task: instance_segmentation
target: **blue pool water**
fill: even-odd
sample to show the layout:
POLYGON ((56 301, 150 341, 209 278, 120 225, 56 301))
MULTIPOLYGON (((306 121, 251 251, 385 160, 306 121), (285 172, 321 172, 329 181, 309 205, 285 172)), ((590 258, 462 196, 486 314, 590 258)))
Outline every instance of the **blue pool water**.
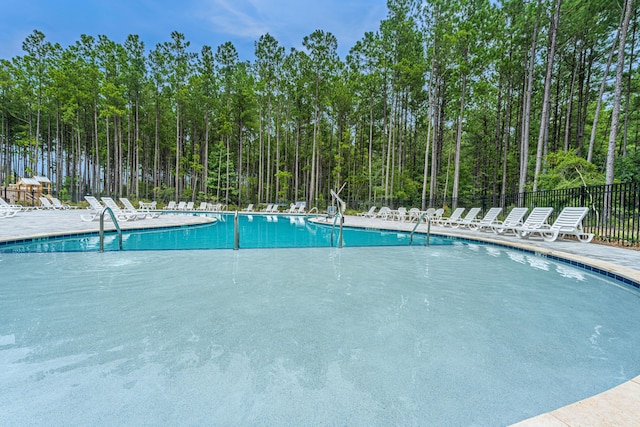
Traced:
MULTIPOLYGON (((345 250, 329 246, 326 240, 331 227, 304 225, 282 217, 254 224, 248 217, 241 231, 241 247, 255 250, 225 251, 199 250, 197 245, 229 244, 222 232, 232 221, 184 229, 128 234, 123 252, 77 252, 82 248, 96 249, 97 242, 61 246, 69 252, 31 253, 22 249, 0 255, 0 407, 3 425, 349 425, 507 425, 602 392, 640 374, 640 296, 639 291, 576 267, 535 255, 491 246, 442 240, 430 246, 408 246, 402 233, 383 233, 398 246, 361 247, 354 235, 345 234, 345 250), (306 246, 310 239, 305 233, 323 237, 321 247, 259 249, 269 241, 285 246, 306 246), (282 225, 305 232, 280 242, 282 225), (151 250, 172 249, 191 241, 188 251, 151 250)), ((57 242, 44 241, 44 251, 60 250, 57 242)))
POLYGON ((353 425, 507 425, 609 389, 640 374, 640 295, 636 291, 596 274, 542 257, 487 245, 454 243, 450 245, 334 248, 330 247, 214 251, 210 250, 36 253, 0 253, 0 409, 3 425, 353 425))
MULTIPOLYGON (((338 246, 339 236, 339 226, 322 225, 307 221, 304 216, 270 215, 239 215, 240 248, 251 248, 323 247, 338 246)), ((215 215, 217 222, 207 225, 182 227, 158 230, 123 231, 123 250, 174 250, 197 249, 234 249, 234 219, 232 214, 215 215)), ((0 252, 44 252, 95 251, 99 250, 99 238, 97 234, 55 239, 42 239, 31 242, 0 246, 0 252)), ((343 245, 348 247, 365 246, 389 246, 408 245, 410 241, 410 232, 368 230, 345 227, 343 231, 343 245)), ((105 251, 118 250, 118 236, 112 232, 106 234, 104 247, 105 251)), ((426 234, 415 233, 412 243, 416 245, 426 245, 426 234)), ((430 240, 430 244, 451 244, 451 239, 433 236, 430 240)))

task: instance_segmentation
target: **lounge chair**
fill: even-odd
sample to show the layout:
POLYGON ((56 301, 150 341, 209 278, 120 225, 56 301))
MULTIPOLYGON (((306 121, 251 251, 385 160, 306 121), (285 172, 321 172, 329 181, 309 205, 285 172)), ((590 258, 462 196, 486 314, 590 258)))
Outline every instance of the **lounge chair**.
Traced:
POLYGON ((528 210, 528 208, 524 208, 516 207, 511 210, 505 219, 494 224, 491 227, 494 232, 498 234, 503 234, 509 232, 515 233, 514 227, 515 228, 523 225, 523 221, 524 217, 528 210))
POLYGON ((180 201, 177 206, 176 209, 179 210, 186 210, 187 207, 187 203, 183 201, 180 201))
POLYGON ((249 204, 246 208, 242 209, 243 212, 253 212, 254 210, 254 206, 253 204, 249 204))
POLYGON ((194 210, 194 202, 190 201, 189 203, 188 201, 185 207, 185 210, 190 210, 188 211, 194 210))
POLYGON ((267 206, 263 209, 260 211, 265 212, 271 212, 273 205, 274 204, 267 204, 267 206))
POLYGON ((501 207, 494 207, 490 208, 483 218, 468 225, 470 229, 480 231, 491 230, 491 227, 498 222, 498 215, 501 213, 502 209, 501 207))
POLYGON ((40 196, 39 199, 41 208, 47 210, 54 210, 59 209, 52 204, 46 196, 40 196))
POLYGON ((273 213, 279 213, 279 205, 277 204, 273 204, 273 205, 270 211, 268 212, 273 213))
POLYGON ((448 218, 442 218, 438 221, 438 225, 445 226, 451 226, 460 219, 463 212, 464 212, 465 208, 456 208, 451 214, 448 218))
POLYGON ((376 214, 374 218, 387 219, 390 215, 391 217, 391 209, 388 207, 381 207, 377 214, 376 214))
POLYGON ((471 208, 464 217, 452 222, 452 228, 465 227, 470 227, 473 223, 477 221, 476 217, 480 212, 481 208, 471 208))
POLYGON ((3 212, 8 213, 12 213, 8 216, 13 216, 19 212, 25 210, 30 209, 23 206, 15 204, 11 204, 6 201, 1 197, 0 198, 0 208, 3 212))
POLYGON ((175 210, 177 208, 176 203, 175 201, 169 201, 169 203, 163 208, 166 210, 175 210))
POLYGON ((443 208, 440 208, 436 209, 432 216, 430 218, 432 223, 436 223, 436 224, 442 221, 442 215, 444 214, 444 210, 443 208))
POLYGON ((376 215, 375 211, 377 210, 376 206, 372 206, 367 212, 364 212, 358 213, 358 217, 359 216, 367 218, 374 218, 376 215))
POLYGON ((0 218, 6 218, 15 216, 19 212, 20 212, 25 208, 21 207, 23 206, 10 204, 0 197, 0 218))
POLYGON ((124 221, 142 219, 146 217, 146 213, 129 213, 122 210, 112 198, 108 197, 101 197, 101 201, 105 204, 106 208, 110 209, 118 220, 124 221))
POLYGON ((391 211, 392 215, 386 219, 397 220, 403 222, 406 220, 407 214, 407 209, 404 207, 399 207, 397 210, 391 211))
POLYGON ((156 210, 157 202, 155 201, 149 202, 139 201, 139 209, 143 211, 154 210, 156 210))
POLYGON ((521 238, 526 238, 532 234, 539 233, 543 229, 548 229, 549 227, 547 220, 553 210, 551 207, 536 207, 531 212, 525 221, 521 226, 515 227, 512 230, 521 238))
POLYGON ((88 222, 99 219, 100 214, 104 210, 104 206, 100 202, 98 199, 93 196, 84 196, 85 200, 89 203, 88 211, 89 209, 89 215, 87 216, 81 215, 81 219, 88 222))
POLYGON ((570 235, 575 236, 580 242, 589 243, 593 238, 595 234, 584 232, 582 224, 583 219, 587 214, 590 208, 584 207, 565 207, 548 230, 543 230, 541 234, 545 241, 550 242, 555 241, 558 237, 570 235))
POLYGON ((297 209, 296 205, 294 203, 290 203, 290 208, 285 212, 290 213, 296 213, 297 209))
POLYGON ((296 213, 297 213, 301 214, 306 212, 306 202, 302 201, 303 202, 298 202, 296 203, 297 209, 296 213))
POLYGON ((50 197, 51 203, 55 208, 60 209, 68 210, 69 209, 75 209, 78 207, 76 206, 70 206, 72 205, 62 203, 58 198, 54 197, 50 197))
POLYGON ((160 214, 152 212, 148 210, 137 210, 129 200, 125 196, 118 199, 123 204, 125 213, 136 214, 139 218, 142 214, 143 218, 145 216, 148 218, 158 218, 160 214))
MULTIPOLYGON (((417 208, 410 208, 408 212, 408 221, 411 222, 417 222, 420 217, 423 213, 417 208)), ((425 214, 427 213, 425 210, 425 214)), ((435 211, 435 209, 432 210, 435 211)))

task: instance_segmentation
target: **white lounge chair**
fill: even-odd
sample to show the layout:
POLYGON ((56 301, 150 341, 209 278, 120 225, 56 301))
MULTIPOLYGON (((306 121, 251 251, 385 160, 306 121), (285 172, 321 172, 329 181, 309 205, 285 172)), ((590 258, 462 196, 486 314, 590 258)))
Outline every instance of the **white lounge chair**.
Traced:
POLYGON ((438 223, 438 225, 445 226, 451 226, 460 219, 463 212, 464 212, 465 208, 456 208, 451 214, 448 218, 441 218, 438 223))
POLYGON ((129 200, 125 196, 118 199, 123 204, 125 213, 136 214, 138 218, 142 217, 153 218, 158 218, 160 214, 146 210, 137 210, 129 200))
POLYGON ((297 207, 294 203, 290 203, 290 205, 289 209, 285 212, 290 213, 296 213, 297 209, 297 207))
MULTIPOLYGON (((408 212, 408 221, 411 222, 417 222, 420 217, 423 213, 417 208, 410 208, 408 212)), ((431 208, 433 212, 435 212, 435 209, 431 208)), ((426 215, 429 210, 429 209, 425 212, 426 215)))
POLYGON ((442 221, 442 216, 444 213, 444 208, 439 208, 437 209, 436 209, 432 216, 430 218, 432 223, 436 223, 436 224, 442 221))
POLYGON ((278 213, 279 211, 279 204, 273 204, 273 205, 270 211, 268 212, 273 213, 278 213))
POLYGON ((304 201, 300 201, 302 202, 296 202, 297 209, 296 213, 297 213, 301 214, 306 212, 306 202, 304 201))
POLYGON ((39 199, 41 208, 47 210, 54 210, 59 209, 52 204, 46 196, 40 196, 39 199))
POLYGON ((22 206, 10 204, 0 197, 0 218, 6 218, 15 216, 19 212, 25 209, 22 206))
POLYGON ((106 207, 110 209, 118 220, 124 221, 142 219, 146 217, 146 213, 141 214, 137 213, 129 213, 122 210, 112 198, 108 197, 101 197, 101 201, 105 204, 106 207))
POLYGON ((397 210, 393 211, 391 216, 386 219, 388 219, 397 220, 403 222, 406 220, 407 214, 407 209, 404 207, 399 207, 397 210))
POLYGON ((169 201, 167 205, 163 208, 166 210, 175 210, 177 208, 176 203, 175 201, 169 201))
POLYGON ((589 210, 587 207, 565 207, 548 230, 543 230, 541 234, 545 241, 551 242, 557 239, 561 236, 565 236, 569 235, 574 236, 581 242, 588 243, 593 239, 594 234, 584 232, 582 224, 584 218, 587 214, 589 210))
POLYGON ((533 234, 538 233, 543 229, 548 229, 549 225, 547 222, 548 218, 553 210, 551 207, 536 207, 531 212, 523 224, 520 226, 513 228, 514 232, 521 238, 526 238, 533 234))
POLYGON ((460 227, 468 227, 472 224, 477 221, 476 217, 480 212, 481 209, 476 207, 477 208, 471 208, 464 217, 460 218, 456 221, 452 221, 452 225, 451 226, 455 228, 460 227))
POLYGON ((369 210, 366 212, 364 212, 358 213, 358 216, 361 216, 367 218, 374 218, 376 215, 376 206, 371 206, 369 210))
POLYGON ((269 203, 271 204, 267 204, 267 206, 263 209, 260 211, 265 212, 271 212, 273 205, 273 204, 269 203))
POLYGON ((386 220, 390 215, 391 217, 391 209, 388 207, 381 207, 377 214, 376 214, 374 218, 378 218, 386 220))
POLYGON ((104 206, 100 202, 98 199, 93 196, 87 196, 84 196, 85 200, 89 203, 88 211, 89 209, 89 215, 87 216, 81 215, 81 219, 88 222, 99 219, 100 214, 104 210, 104 206))
POLYGON ((494 224, 491 227, 494 232, 498 234, 503 234, 509 232, 515 233, 514 227, 515 228, 523 225, 523 221, 524 217, 528 210, 528 208, 514 207, 509 213, 505 219, 494 224))
POLYGON ((70 206, 72 205, 62 203, 58 198, 54 197, 51 196, 50 199, 53 206, 58 209, 62 209, 66 210, 71 209, 75 209, 78 207, 76 206, 70 206))
POLYGON ((24 210, 30 209, 23 206, 15 204, 11 204, 9 203, 1 197, 0 198, 0 209, 2 209, 6 211, 7 212, 15 212, 9 216, 13 216, 17 213, 24 210))
POLYGON ((498 215, 501 213, 502 209, 501 207, 494 207, 489 209, 483 218, 468 225, 470 229, 476 230, 478 231, 491 230, 491 227, 498 222, 498 215))
POLYGON ((253 212, 254 210, 254 206, 253 204, 249 204, 246 208, 242 209, 243 212, 253 212))
POLYGON ((187 203, 183 201, 180 201, 177 206, 176 209, 179 210, 186 210, 187 207, 187 203))
POLYGON ((143 211, 154 210, 156 210, 157 202, 155 201, 149 202, 139 201, 139 209, 143 211))

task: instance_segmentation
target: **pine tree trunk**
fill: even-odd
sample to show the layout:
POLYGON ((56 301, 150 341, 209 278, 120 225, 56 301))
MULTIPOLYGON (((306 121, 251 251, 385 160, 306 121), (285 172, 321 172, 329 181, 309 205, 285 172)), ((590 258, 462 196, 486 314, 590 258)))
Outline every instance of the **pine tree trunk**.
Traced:
POLYGON ((549 129, 549 118, 550 100, 553 66, 555 54, 556 42, 562 0, 557 0, 555 12, 551 22, 550 32, 550 45, 547 57, 547 61, 542 108, 540 128, 537 147, 536 158, 536 163, 534 177, 533 191, 537 192, 538 180, 541 170, 544 150, 548 141, 549 129))

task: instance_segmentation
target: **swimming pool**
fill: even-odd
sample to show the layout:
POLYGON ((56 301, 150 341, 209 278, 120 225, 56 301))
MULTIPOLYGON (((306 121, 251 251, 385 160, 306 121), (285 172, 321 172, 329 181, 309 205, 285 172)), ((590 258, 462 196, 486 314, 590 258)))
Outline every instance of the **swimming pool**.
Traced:
MULTIPOLYGON (((334 227, 330 224, 318 224, 307 221, 304 216, 294 215, 239 215, 239 236, 240 248, 250 249, 263 248, 314 247, 339 246, 339 226, 334 227)), ((234 249, 234 214, 211 214, 217 219, 214 223, 203 225, 142 230, 123 231, 123 250, 180 250, 203 249, 234 249)), ((53 252, 98 251, 100 247, 98 233, 86 233, 78 236, 65 236, 61 238, 38 238, 34 240, 0 245, 0 252, 10 253, 21 252, 53 252)), ((352 247, 361 246, 387 246, 410 245, 411 233, 398 231, 366 230, 361 228, 343 227, 343 245, 352 247)), ((118 250, 118 238, 115 232, 105 233, 104 250, 109 251, 118 250)), ((452 239, 435 236, 429 240, 431 245, 452 244, 452 239)), ((426 245, 426 234, 416 233, 411 244, 426 245)))
POLYGON ((452 245, 290 249, 155 251, 88 253, 1 254, 0 319, 0 409, 7 425, 40 424, 67 424, 367 425, 506 425, 614 387, 640 373, 639 293, 598 275, 535 255, 491 246, 457 243, 452 245))

